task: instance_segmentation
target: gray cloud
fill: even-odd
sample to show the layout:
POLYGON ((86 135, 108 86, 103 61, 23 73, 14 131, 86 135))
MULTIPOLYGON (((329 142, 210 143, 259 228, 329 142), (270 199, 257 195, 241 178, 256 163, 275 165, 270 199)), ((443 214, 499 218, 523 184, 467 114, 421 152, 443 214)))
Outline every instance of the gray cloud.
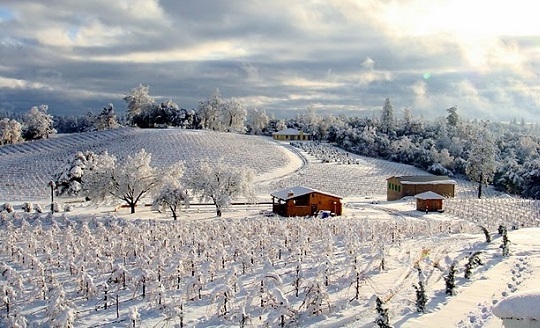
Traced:
MULTIPOLYGON (((540 47, 538 31, 532 30, 529 36, 509 28, 507 33, 475 33, 471 24, 471 33, 462 33, 467 20, 455 21, 455 26, 434 17, 413 17, 416 11, 437 14, 436 9, 423 7, 427 2, 411 0, 405 6, 394 2, 360 2, 345 0, 331 2, 239 0, 176 1, 172 0, 92 1, 52 0, 48 2, 5 0, 0 8, 0 110, 27 111, 32 105, 48 104, 52 115, 83 114, 90 110, 97 111, 111 101, 119 111, 123 109, 122 95, 140 83, 150 86, 150 93, 159 100, 172 99, 185 108, 194 108, 218 86, 225 97, 236 97, 248 107, 256 107, 291 117, 313 103, 320 113, 369 113, 382 107, 385 98, 390 97, 397 111, 404 107, 410 107, 414 115, 433 116, 434 112, 445 115, 445 109, 457 105, 459 114, 465 117, 504 120, 520 117, 537 122, 540 47)), ((487 28, 496 28, 484 14, 487 28)), ((452 2, 443 2, 439 6, 450 6, 452 2)))

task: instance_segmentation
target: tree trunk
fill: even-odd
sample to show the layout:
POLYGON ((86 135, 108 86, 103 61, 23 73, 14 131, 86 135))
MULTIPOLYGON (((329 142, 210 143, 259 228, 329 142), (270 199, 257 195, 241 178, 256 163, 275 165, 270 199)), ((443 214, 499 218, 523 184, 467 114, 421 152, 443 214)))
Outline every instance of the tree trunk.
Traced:
POLYGON ((130 203, 129 206, 130 206, 131 214, 134 214, 135 212, 135 205, 137 204, 133 203, 130 203))
POLYGON ((482 191, 482 182, 479 182, 478 191, 478 199, 481 199, 482 191))
POLYGON ((176 208, 175 208, 172 206, 170 206, 171 211, 172 211, 174 221, 175 220, 177 220, 177 217, 176 208))
POLYGON ((217 216, 220 217, 222 216, 222 212, 220 207, 216 206, 216 208, 217 216))

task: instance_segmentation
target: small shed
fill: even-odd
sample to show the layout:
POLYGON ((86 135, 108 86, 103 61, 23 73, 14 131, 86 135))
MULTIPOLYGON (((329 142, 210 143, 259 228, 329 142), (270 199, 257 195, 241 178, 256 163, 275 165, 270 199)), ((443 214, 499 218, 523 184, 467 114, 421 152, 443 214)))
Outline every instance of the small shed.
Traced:
POLYGON ((305 141, 310 140, 310 136, 302 131, 299 131, 295 129, 291 128, 288 128, 283 130, 276 132, 273 133, 273 138, 274 140, 287 141, 305 141))
POLYGON ((292 216, 308 216, 315 215, 321 211, 329 211, 336 215, 342 215, 342 205, 341 201, 342 197, 314 189, 300 186, 295 186, 271 193, 272 199, 272 206, 273 212, 281 216, 291 217, 292 216))
POLYGON ((443 211, 443 201, 445 197, 431 191, 428 191, 415 195, 416 201, 417 210, 422 211, 443 211))

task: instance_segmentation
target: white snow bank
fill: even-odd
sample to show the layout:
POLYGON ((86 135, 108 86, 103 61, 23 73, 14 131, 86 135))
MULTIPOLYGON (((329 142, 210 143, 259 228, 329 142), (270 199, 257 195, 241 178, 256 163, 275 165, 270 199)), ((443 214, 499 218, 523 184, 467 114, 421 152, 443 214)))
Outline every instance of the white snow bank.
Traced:
POLYGON ((496 306, 493 307, 492 313, 496 316, 502 319, 519 319, 540 320, 540 312, 538 306, 540 303, 540 290, 530 290, 532 291, 519 292, 507 297, 499 302, 496 306))

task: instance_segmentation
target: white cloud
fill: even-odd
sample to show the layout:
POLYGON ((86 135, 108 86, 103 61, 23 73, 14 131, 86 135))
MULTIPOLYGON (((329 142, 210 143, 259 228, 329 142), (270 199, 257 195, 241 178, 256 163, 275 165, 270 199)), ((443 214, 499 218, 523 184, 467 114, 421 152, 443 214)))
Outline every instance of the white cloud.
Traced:
POLYGON ((424 108, 425 108, 430 104, 428 96, 428 87, 425 81, 421 80, 416 82, 412 85, 410 87, 414 95, 415 103, 415 107, 424 108))
POLYGON ((433 110, 433 106, 447 108, 457 103, 468 111, 484 115, 489 112, 507 115, 523 103, 531 114, 538 108, 536 93, 540 84, 537 64, 540 60, 539 25, 524 0, 514 2, 449 0, 361 1, 354 0, 326 1, 303 0, 291 3, 284 0, 268 1, 215 0, 185 2, 158 0, 81 1, 61 0, 39 1, 7 1, 5 6, 12 15, 8 23, 0 21, 0 46, 4 87, 20 91, 16 97, 25 100, 24 90, 47 88, 54 90, 76 90, 67 95, 75 105, 78 99, 95 99, 96 107, 115 99, 98 99, 103 95, 110 97, 123 93, 140 82, 151 85, 153 94, 176 98, 183 106, 194 108, 200 99, 217 86, 232 96, 277 110, 306 107, 308 101, 316 101, 322 109, 379 108, 387 94, 397 106, 416 105, 414 109, 433 110), (42 73, 45 68, 59 73, 57 78, 42 73), (508 83, 513 80, 526 82, 526 86, 508 83))
POLYGON ((362 62, 361 66, 368 70, 372 70, 374 69, 375 61, 369 57, 368 57, 362 62))
POLYGON ((19 79, 0 77, 0 88, 14 89, 27 90, 43 89, 52 91, 55 89, 51 86, 43 83, 30 81, 19 79))

